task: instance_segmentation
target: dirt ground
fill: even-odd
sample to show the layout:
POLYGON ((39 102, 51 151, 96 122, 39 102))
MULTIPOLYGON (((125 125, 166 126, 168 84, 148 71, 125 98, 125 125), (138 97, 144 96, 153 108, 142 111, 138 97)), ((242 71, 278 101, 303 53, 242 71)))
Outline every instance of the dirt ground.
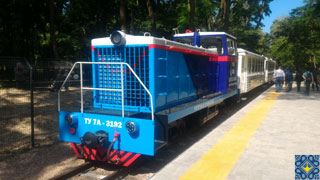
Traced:
POLYGON ((45 147, 36 148, 24 153, 21 153, 12 157, 9 157, 4 160, 0 162, 0 180, 13 180, 17 179, 33 180, 35 179, 40 180, 44 180, 49 179, 65 171, 70 168, 78 166, 85 161, 81 159, 78 159, 69 144, 65 143, 60 143, 45 147))
MULTIPOLYGON (((34 117, 35 127, 34 131, 35 135, 35 148, 31 149, 31 134, 30 101, 30 91, 21 89, 12 88, 2 89, 0 91, 0 140, 0 179, 48 179, 60 173, 65 169, 83 163, 83 160, 77 159, 72 149, 68 144, 62 143, 58 143, 58 131, 57 92, 51 92, 46 89, 36 89, 34 92, 34 117)), ((68 92, 63 91, 61 95, 63 106, 69 106, 77 107, 80 99, 78 93, 73 87, 68 92)))
MULTIPOLYGON (((0 160, 7 153, 22 149, 27 149, 31 147, 31 126, 30 91, 21 89, 12 88, 2 89, 0 91, 0 137, 3 141, 0 141, 0 160)), ((51 92, 44 88, 42 89, 36 89, 34 92, 34 124, 35 146, 38 147, 52 144, 58 142, 58 106, 57 104, 58 96, 57 92, 51 92)), ((74 88, 70 88, 69 92, 63 91, 61 94, 61 106, 62 110, 69 108, 68 110, 74 110, 78 111, 80 106, 80 96, 79 91, 74 88)))

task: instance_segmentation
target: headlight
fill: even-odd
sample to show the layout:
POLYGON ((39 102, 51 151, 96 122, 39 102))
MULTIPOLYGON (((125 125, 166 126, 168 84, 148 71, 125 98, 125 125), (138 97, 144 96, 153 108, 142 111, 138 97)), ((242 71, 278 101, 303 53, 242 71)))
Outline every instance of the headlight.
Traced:
POLYGON ((65 118, 67 124, 71 125, 70 126, 74 123, 74 119, 71 114, 68 114, 65 118))
POLYGON ((137 127, 134 122, 131 121, 127 121, 125 125, 126 129, 130 134, 134 133, 138 130, 137 127))
POLYGON ((111 38, 111 42, 115 45, 119 46, 120 45, 124 45, 126 43, 126 39, 125 38, 126 34, 120 31, 114 31, 111 35, 110 40, 111 38))
POLYGON ((67 124, 73 127, 77 128, 78 124, 78 118, 77 114, 68 114, 65 116, 65 120, 67 124))

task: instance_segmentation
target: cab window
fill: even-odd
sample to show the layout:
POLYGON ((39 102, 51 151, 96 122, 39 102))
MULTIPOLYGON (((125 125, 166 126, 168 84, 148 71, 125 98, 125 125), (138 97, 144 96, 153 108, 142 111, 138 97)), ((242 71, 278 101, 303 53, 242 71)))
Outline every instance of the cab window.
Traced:
POLYGON ((220 37, 210 36, 212 37, 201 37, 201 46, 199 47, 207 48, 205 49, 211 50, 218 54, 222 54, 224 53, 223 51, 223 47, 222 38, 220 37))
POLYGON ((231 55, 236 55, 236 48, 235 41, 233 39, 227 38, 227 42, 228 54, 231 55))

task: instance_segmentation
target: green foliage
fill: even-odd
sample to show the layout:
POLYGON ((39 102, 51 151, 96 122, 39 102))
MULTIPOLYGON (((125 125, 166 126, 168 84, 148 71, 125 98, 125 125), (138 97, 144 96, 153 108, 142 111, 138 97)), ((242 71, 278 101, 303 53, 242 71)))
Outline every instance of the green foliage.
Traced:
MULTIPOLYGON (((55 57, 53 47, 55 43, 57 49, 57 53, 61 59, 65 60, 86 59, 90 59, 90 47, 91 39, 95 38, 108 36, 112 31, 120 29, 120 0, 96 0, 92 1, 80 0, 25 0, 23 1, 0 1, 0 42, 0 56, 21 56, 27 58, 35 63, 43 59, 55 57), (54 16, 50 16, 50 7, 53 7, 53 12, 54 16), (55 39, 51 38, 55 35, 55 39)), ((229 23, 228 29, 228 33, 238 37, 239 46, 252 51, 263 53, 268 52, 268 46, 270 43, 270 37, 264 34, 260 27, 264 25, 259 23, 264 16, 270 14, 269 3, 273 0, 231 0, 229 19, 225 20, 229 23), (265 2, 265 6, 262 6, 262 2, 265 2)), ((154 10, 156 26, 156 32, 153 36, 171 38, 173 34, 173 29, 178 27, 181 33, 189 28, 190 10, 188 4, 188 0, 155 0, 151 3, 154 10)), ((221 0, 195 0, 194 26, 202 31, 224 31, 226 21, 222 20, 221 12, 225 10, 220 6, 221 0)), ((148 10, 145 0, 126 0, 126 25, 128 33, 137 34, 142 34, 145 32, 151 32, 152 28, 148 10)))
POLYGON ((270 56, 278 61, 278 63, 285 67, 291 68, 294 67, 297 69, 303 70, 315 68, 319 66, 320 58, 320 39, 317 37, 320 37, 320 18, 319 14, 320 6, 320 2, 312 0, 305 0, 306 5, 293 10, 290 15, 290 17, 282 17, 276 20, 273 24, 271 28, 271 32, 272 42, 271 47, 270 56))

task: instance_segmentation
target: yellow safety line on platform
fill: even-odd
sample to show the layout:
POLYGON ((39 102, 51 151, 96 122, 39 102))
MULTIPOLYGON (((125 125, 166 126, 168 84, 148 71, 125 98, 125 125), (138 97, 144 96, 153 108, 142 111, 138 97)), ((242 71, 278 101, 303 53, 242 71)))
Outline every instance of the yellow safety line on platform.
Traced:
POLYGON ((279 94, 275 92, 271 92, 242 119, 227 133, 204 155, 179 179, 182 180, 215 180, 215 179, 219 180, 226 179, 228 175, 251 139, 264 118, 267 114, 277 98, 279 94))

